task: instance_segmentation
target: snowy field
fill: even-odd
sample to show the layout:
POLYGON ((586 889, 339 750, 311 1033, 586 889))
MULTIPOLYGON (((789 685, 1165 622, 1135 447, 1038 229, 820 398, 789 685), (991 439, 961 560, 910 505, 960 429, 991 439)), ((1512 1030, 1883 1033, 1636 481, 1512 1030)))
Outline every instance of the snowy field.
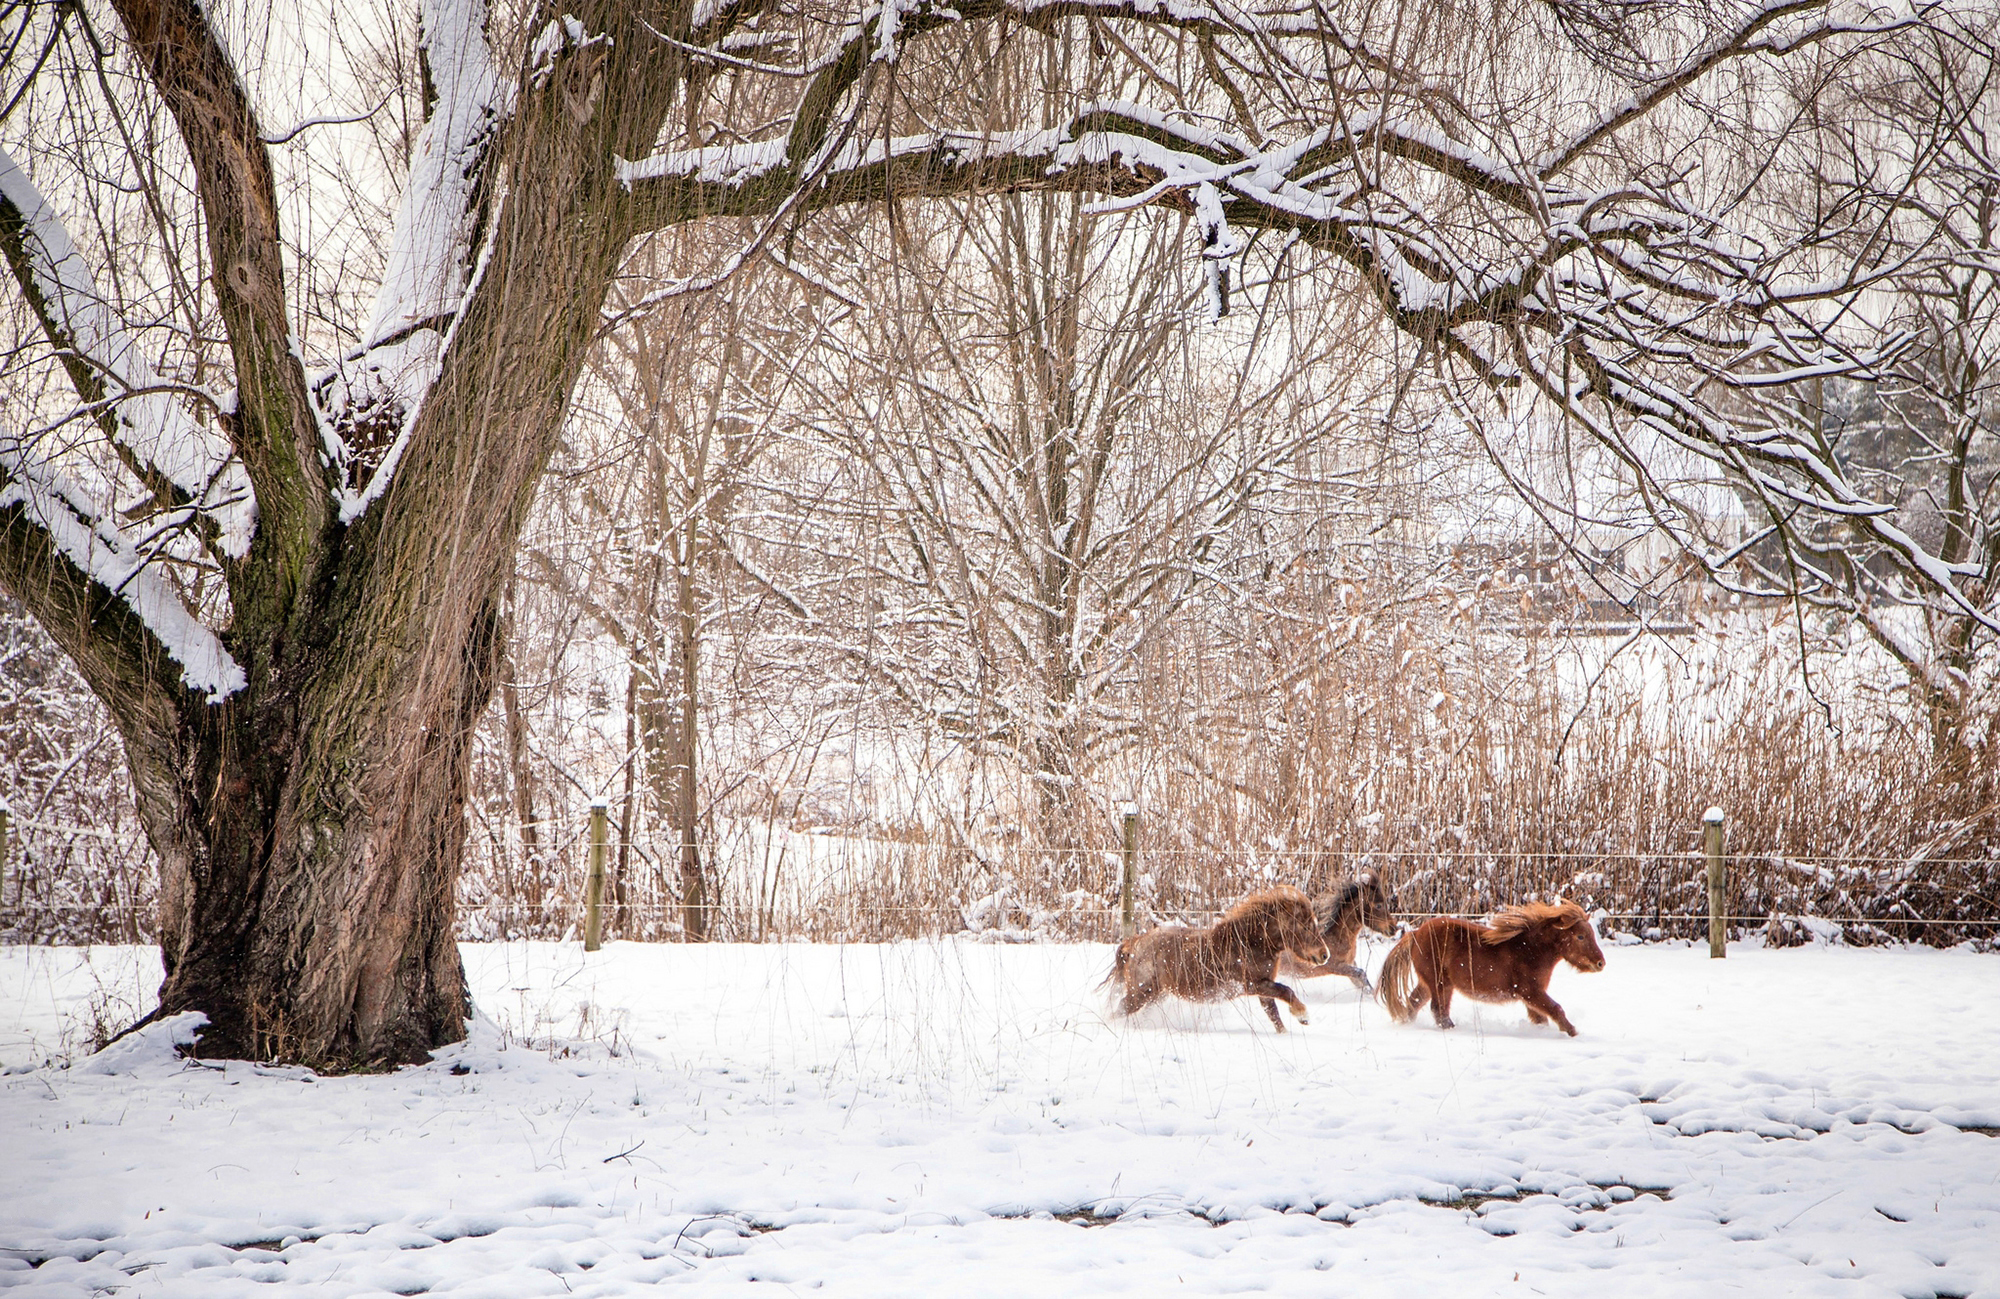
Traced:
POLYGON ((1685 947, 1612 947, 1604 974, 1558 973, 1552 988, 1583 1036, 1529 1026, 1519 1007, 1462 1007, 1456 1032, 1393 1024, 1341 979, 1306 984, 1313 1024, 1278 1037, 1252 1001, 1113 1020, 1094 987, 1109 963, 1104 946, 996 946, 947 941, 886 946, 614 946, 592 957, 558 944, 468 945, 464 952, 481 1015, 470 1042, 391 1076, 316 1079, 295 1069, 189 1064, 170 1052, 171 1024, 65 1069, 40 1064, 88 1040, 91 1022, 136 1010, 158 969, 144 949, 0 949, 0 1278, 0 1287, 47 1295, 246 1296, 277 1282, 323 1294, 618 1295, 661 1284, 724 1294, 1035 1295, 1257 1292, 1306 1295, 2000 1295, 2000 956, 1909 950, 1735 950, 1725 963, 1685 947))

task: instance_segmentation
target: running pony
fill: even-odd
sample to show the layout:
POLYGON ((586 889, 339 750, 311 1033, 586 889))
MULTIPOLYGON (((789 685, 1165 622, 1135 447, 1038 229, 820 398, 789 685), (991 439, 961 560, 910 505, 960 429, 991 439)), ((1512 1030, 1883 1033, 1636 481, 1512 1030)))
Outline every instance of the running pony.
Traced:
POLYGON ((1439 1028, 1451 1029, 1450 1004, 1454 991, 1485 1002, 1523 1001, 1531 1022, 1540 1024, 1552 1019, 1570 1037, 1578 1032, 1562 1009, 1547 993, 1547 984, 1559 959, 1584 972, 1602 971, 1605 961, 1585 911, 1572 901, 1553 904, 1532 903, 1499 911, 1490 927, 1454 918, 1430 919, 1397 942, 1384 963, 1378 994, 1396 1021, 1407 1023, 1428 1000, 1439 1028))
POLYGON ((1236 904, 1214 925, 1202 930, 1169 925, 1121 941, 1106 983, 1117 982, 1123 987, 1122 1012, 1129 1015, 1167 994, 1202 1001, 1217 1001, 1244 995, 1261 997, 1266 1011, 1279 1033, 1286 1030, 1273 999, 1285 1001, 1298 1023, 1308 1023, 1307 1008, 1292 989, 1273 978, 1279 954, 1289 952, 1308 965, 1323 964, 1332 957, 1307 896, 1295 887, 1281 886, 1254 894, 1236 904))

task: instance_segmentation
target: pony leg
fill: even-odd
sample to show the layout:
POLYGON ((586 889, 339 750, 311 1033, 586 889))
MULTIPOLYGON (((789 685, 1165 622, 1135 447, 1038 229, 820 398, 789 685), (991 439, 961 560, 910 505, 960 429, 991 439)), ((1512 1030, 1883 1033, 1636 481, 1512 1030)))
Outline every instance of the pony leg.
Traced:
POLYGON ((1431 991, 1431 1002, 1434 1019, 1440 1029, 1452 1029, 1455 1025, 1450 1013, 1450 1007, 1453 991, 1451 984, 1442 982, 1431 991))
POLYGON ((1530 1004, 1527 1008, 1527 1016, 1532 1024, 1540 1025, 1548 1022, 1548 1017, 1530 1004))
POLYGON ((1307 1009, 1304 1003, 1290 987, 1272 978, 1252 981, 1246 990, 1247 994, 1259 996, 1266 1011, 1279 1032, 1286 1031, 1279 1016, 1274 999, 1284 1001, 1290 1009, 1295 1019, 1302 1025, 1309 1023, 1307 1009))
POLYGON ((1122 1006, 1122 1013, 1128 1017, 1158 998, 1159 991, 1156 985, 1148 984, 1131 984, 1126 986, 1122 1006))
POLYGON ((1365 995, 1372 995, 1374 990, 1364 969, 1356 965, 1331 960, 1322 968, 1324 973, 1334 973, 1344 975, 1365 995))
POLYGON ((1534 989, 1524 995, 1523 1000, 1528 1005, 1531 1018, 1541 1022, 1537 1012, 1553 1021, 1569 1036, 1577 1036, 1577 1031, 1560 1006, 1542 989, 1534 989))
POLYGON ((1347 976, 1361 991, 1372 995, 1374 990, 1364 970, 1357 966, 1333 958, 1323 964, 1312 966, 1302 966, 1291 972, 1301 977, 1317 977, 1336 974, 1347 976))

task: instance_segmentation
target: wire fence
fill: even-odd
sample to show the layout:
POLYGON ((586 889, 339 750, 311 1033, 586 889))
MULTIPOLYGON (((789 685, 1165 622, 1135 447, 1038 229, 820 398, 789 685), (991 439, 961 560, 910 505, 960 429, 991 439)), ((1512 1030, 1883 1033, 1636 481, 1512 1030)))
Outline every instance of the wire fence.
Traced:
MULTIPOLYGON (((876 941, 959 933, 992 941, 1110 941, 1120 933, 1124 861, 1117 847, 990 846, 738 824, 702 847, 700 914, 684 906, 679 840, 643 835, 623 844, 610 826, 603 924, 607 938, 677 942, 694 927, 722 941, 876 941)), ((1613 852, 1551 852, 1512 848, 1222 846, 1142 845, 1133 864, 1133 911, 1138 925, 1207 923, 1235 900, 1258 888, 1290 883, 1316 894, 1365 869, 1383 878, 1400 920, 1483 915, 1511 903, 1562 896, 1591 909, 1605 930, 1652 940, 1701 938, 1708 932, 1706 862, 1692 831, 1685 842, 1613 852)), ((2000 857, 1956 853, 1806 857, 1732 844, 1728 850, 1724 924, 1739 935, 1756 929, 1778 946, 1810 941, 1960 943, 2000 940, 2000 857)), ((158 884, 143 837, 134 832, 16 818, 0 868, 0 943, 144 942, 154 939, 158 884)), ((583 933, 588 820, 544 822, 536 852, 471 859, 461 878, 456 927, 464 940, 571 939, 583 933)))

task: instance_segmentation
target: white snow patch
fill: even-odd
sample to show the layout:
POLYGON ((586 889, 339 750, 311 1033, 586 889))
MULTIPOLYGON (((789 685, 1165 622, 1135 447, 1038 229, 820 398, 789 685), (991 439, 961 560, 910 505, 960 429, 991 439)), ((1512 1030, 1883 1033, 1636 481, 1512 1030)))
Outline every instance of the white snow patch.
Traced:
MULTIPOLYGON (((955 940, 874 946, 613 945, 586 958, 573 944, 464 945, 467 973, 481 1012, 467 1041, 395 1075, 327 1078, 251 1065, 97 1074, 46 1069, 0 1078, 0 1283, 65 1296, 118 1286, 171 1297, 231 1293, 279 1283, 336 1293, 626 1294, 667 1280, 741 1293, 1023 1295, 1151 1292, 1408 1295, 1412 1277, 1449 1294, 1993 1294, 2000 1275, 2000 1140, 1965 1129, 2000 1126, 2000 1021, 1971 1011, 1990 1002, 1997 958, 1965 952, 1807 948, 1783 951, 1616 947, 1604 974, 1557 973, 1551 990, 1583 1031, 1577 1040, 1528 1024, 1519 1006, 1463 1006, 1457 1031, 1392 1024, 1342 978, 1304 982, 1314 1023, 1276 1036, 1254 1003, 1170 1006, 1134 1022, 1106 1016, 1097 988, 1112 954, 1106 945, 990 945, 955 940)), ((40 1034, 82 1009, 86 982, 49 968, 83 951, 0 949, 0 1014, 40 1034)))
POLYGON ((162 1070, 178 1073, 187 1064, 182 1048, 195 1048, 202 1029, 208 1022, 207 1016, 197 1011, 189 1011, 151 1023, 108 1045, 74 1067, 77 1074, 128 1075, 156 1074, 162 1070))

